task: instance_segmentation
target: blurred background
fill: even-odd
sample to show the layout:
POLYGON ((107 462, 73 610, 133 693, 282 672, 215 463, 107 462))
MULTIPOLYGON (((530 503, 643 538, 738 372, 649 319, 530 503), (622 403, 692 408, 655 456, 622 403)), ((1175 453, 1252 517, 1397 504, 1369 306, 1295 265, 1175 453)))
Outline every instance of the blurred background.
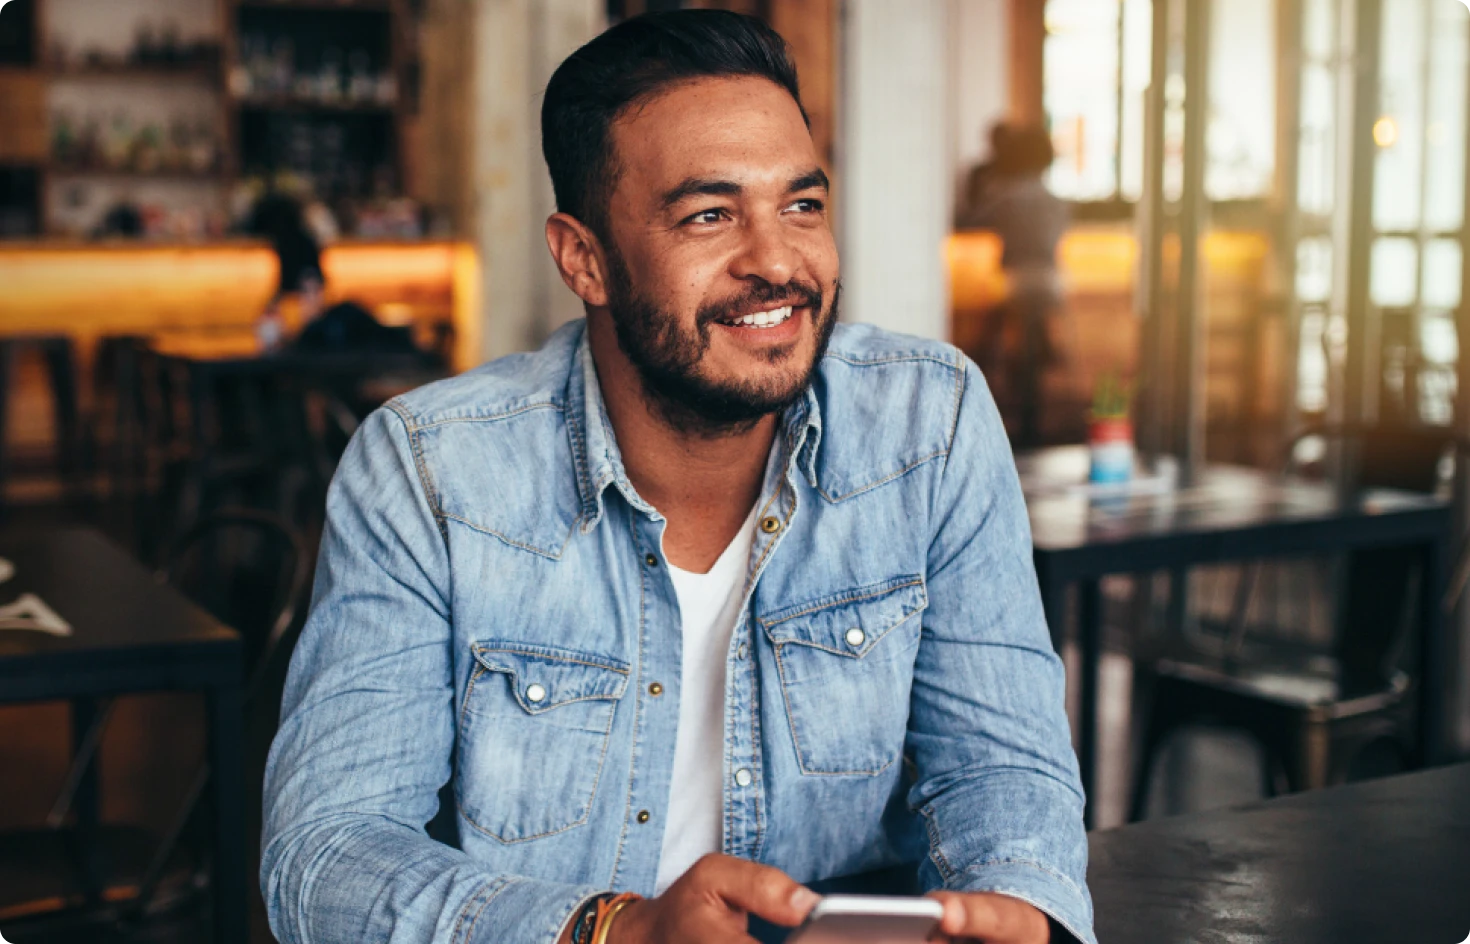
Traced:
MULTIPOLYGON (((4 676, 34 678, 35 613, 0 635, 0 859, 6 831, 53 840, 80 822, 136 825, 136 856, 118 853, 77 880, 74 853, 19 858, 39 884, 0 907, 0 922, 147 899, 150 916, 209 888, 213 818, 244 815, 252 887, 261 767, 305 590, 278 546, 313 560, 327 481, 359 419, 397 393, 539 343, 582 310, 547 258, 540 226, 554 205, 539 151, 539 93, 558 62, 609 24, 647 10, 716 6, 766 18, 791 44, 818 148, 835 183, 833 214, 844 264, 844 318, 955 343, 982 366, 1010 432, 1037 533, 1038 559, 1135 533, 1209 535, 1260 523, 1255 544, 1166 565, 1142 556, 1048 601, 1053 633, 1074 670, 1099 681, 1072 687, 1073 721, 1097 731, 1093 824, 1196 810, 1470 754, 1470 642, 1463 600, 1470 391, 1463 362, 1470 13, 1460 0, 9 0, 0 16, 0 549, 80 527, 244 637, 238 669, 246 680, 239 815, 198 778, 213 734, 203 695, 181 691, 55 698, 4 676), (1375 718, 1329 775, 1301 774, 1294 752, 1260 732, 1286 723, 1170 690, 1180 639, 1214 658, 1210 671, 1317 709, 1364 695, 1346 682, 1360 641, 1373 641, 1375 718), (1380 540, 1360 519, 1393 523, 1365 490, 1384 489, 1443 524, 1423 558, 1402 530, 1380 540), (1426 714, 1401 717, 1417 695, 1433 707, 1436 748, 1378 750, 1423 736, 1426 714), (1353 587, 1395 602, 1365 636, 1353 587), (1323 521, 1315 544, 1270 527, 1323 521), (1153 723, 1162 709, 1190 722, 1177 731, 1153 723)), ((252 889, 253 939, 269 941, 252 889)), ((68 620, 64 590, 44 601, 68 620)), ((197 928, 158 940, 200 940, 197 928)))

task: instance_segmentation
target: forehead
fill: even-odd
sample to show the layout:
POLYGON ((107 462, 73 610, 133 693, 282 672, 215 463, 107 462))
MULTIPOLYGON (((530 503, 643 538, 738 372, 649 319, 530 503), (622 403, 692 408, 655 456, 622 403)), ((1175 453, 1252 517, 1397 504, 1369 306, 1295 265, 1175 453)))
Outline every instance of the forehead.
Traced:
POLYGON ((767 181, 784 183, 794 176, 819 166, 814 146, 797 103, 783 87, 763 78, 741 76, 693 80, 675 85, 623 114, 611 127, 611 140, 620 174, 616 190, 627 195, 657 196, 690 176, 730 179, 754 185, 767 181))

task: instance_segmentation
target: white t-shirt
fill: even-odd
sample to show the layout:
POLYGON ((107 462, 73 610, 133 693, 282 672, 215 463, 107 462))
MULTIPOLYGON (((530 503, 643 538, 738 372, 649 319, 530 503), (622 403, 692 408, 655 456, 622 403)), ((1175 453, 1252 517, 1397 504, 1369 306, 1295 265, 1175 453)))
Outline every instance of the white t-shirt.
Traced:
POLYGON ((681 692, 669 805, 654 893, 661 894, 702 856, 722 849, 724 710, 727 658, 732 634, 739 617, 754 534, 755 508, 707 574, 695 574, 669 566, 682 618, 681 692))

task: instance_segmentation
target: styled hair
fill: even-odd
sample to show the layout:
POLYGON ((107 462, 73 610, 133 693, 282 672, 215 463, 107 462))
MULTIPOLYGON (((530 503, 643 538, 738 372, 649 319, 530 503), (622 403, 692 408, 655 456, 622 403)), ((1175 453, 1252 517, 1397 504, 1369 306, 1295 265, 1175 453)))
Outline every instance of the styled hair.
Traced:
MULTIPOLYGON (((541 113, 542 150, 551 178, 558 210, 573 216, 605 238, 607 205, 620 171, 612 152, 611 127, 618 118, 677 84, 705 78, 753 76, 766 79, 785 89, 801 108, 797 73, 784 38, 757 18, 720 10, 693 9, 642 14, 619 23, 588 42, 559 65, 545 90, 541 113)), ((803 107, 802 118, 810 123, 803 107)))

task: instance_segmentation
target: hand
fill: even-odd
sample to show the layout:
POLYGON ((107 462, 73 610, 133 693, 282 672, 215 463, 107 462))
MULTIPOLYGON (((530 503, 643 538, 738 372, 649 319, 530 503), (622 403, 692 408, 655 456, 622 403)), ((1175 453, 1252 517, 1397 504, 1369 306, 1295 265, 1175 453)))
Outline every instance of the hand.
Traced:
POLYGON ((939 929, 953 942, 982 941, 986 944, 1050 944, 1050 921, 1042 912, 1022 900, 991 893, 936 892, 930 896, 942 902, 945 908, 939 929))
POLYGON ((732 857, 711 854, 703 857, 659 897, 629 904, 616 916, 610 929, 609 944, 755 944, 747 932, 747 914, 755 914, 774 924, 790 927, 800 924, 820 898, 777 869, 732 857))

